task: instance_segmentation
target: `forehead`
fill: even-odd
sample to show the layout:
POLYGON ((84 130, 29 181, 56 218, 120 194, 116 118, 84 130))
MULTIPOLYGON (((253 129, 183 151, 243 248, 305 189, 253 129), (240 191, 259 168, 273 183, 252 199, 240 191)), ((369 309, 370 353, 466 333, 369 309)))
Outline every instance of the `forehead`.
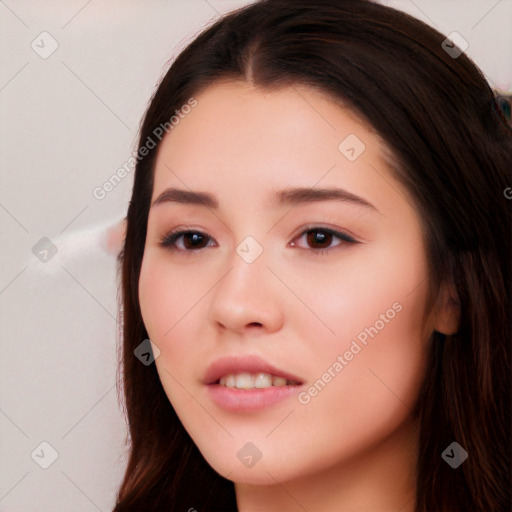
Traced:
POLYGON ((312 187, 316 185, 352 188, 354 193, 374 195, 376 187, 382 187, 384 181, 392 180, 389 169, 389 152, 382 140, 364 121, 338 102, 316 89, 296 84, 272 90, 258 89, 244 82, 220 82, 214 84, 195 97, 197 105, 181 116, 180 121, 163 140, 159 149, 155 170, 154 198, 167 187, 176 186, 198 190, 207 190, 222 196, 223 190, 236 191, 247 204, 255 199, 260 191, 268 195, 269 191, 293 186, 312 187))

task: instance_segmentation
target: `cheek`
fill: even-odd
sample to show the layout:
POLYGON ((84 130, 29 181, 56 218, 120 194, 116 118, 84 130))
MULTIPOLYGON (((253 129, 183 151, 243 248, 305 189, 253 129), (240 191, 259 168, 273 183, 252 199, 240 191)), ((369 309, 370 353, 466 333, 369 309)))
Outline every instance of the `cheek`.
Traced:
POLYGON ((149 335, 154 337, 154 341, 170 339, 173 331, 186 317, 205 291, 199 288, 199 283, 185 272, 177 271, 169 265, 164 256, 154 253, 150 248, 145 255, 142 263, 139 281, 139 299, 142 317, 149 335))
MULTIPOLYGON (((374 315, 348 310, 333 325, 337 336, 320 336, 317 344, 302 351, 304 359, 311 362, 309 369, 310 384, 319 391, 312 391, 312 396, 322 395, 322 401, 326 407, 329 402, 334 403, 346 402, 352 414, 373 414, 377 411, 396 405, 412 409, 422 380, 426 359, 428 339, 421 332, 422 309, 421 302, 403 299, 394 303, 382 302, 380 308, 377 304, 374 315)), ((310 337, 315 330, 310 327, 310 337)))
POLYGON ((426 305, 428 277, 427 265, 421 241, 411 244, 400 252, 400 242, 390 239, 389 243, 356 252, 335 264, 315 265, 314 269, 285 268, 278 269, 284 281, 292 283, 295 294, 301 299, 301 303, 291 301, 287 303, 287 314, 294 310, 293 319, 297 324, 294 328, 301 333, 300 339, 308 343, 315 354, 314 360, 322 359, 323 365, 329 361, 323 354, 331 358, 333 353, 343 353, 358 336, 361 341, 379 340, 379 346, 384 346, 392 352, 394 346, 414 350, 414 341, 420 339, 425 331, 424 316, 426 305), (383 340, 390 338, 386 345, 383 340))
POLYGON ((180 395, 180 383, 185 382, 190 373, 190 361, 194 357, 190 341, 199 338, 199 326, 195 315, 203 313, 201 308, 200 299, 207 289, 196 289, 199 285, 188 273, 177 271, 171 267, 165 256, 149 249, 144 255, 139 280, 139 301, 143 321, 150 339, 160 349, 160 354, 155 363, 163 385, 170 401, 177 406, 178 413, 186 409, 188 394, 180 395), (175 340, 182 340, 178 344, 175 340))
POLYGON ((143 320, 150 339, 155 342, 166 330, 164 319, 169 316, 168 302, 172 300, 171 293, 172 287, 169 287, 170 283, 163 272, 157 260, 151 258, 145 255, 142 263, 138 290, 140 307, 143 320))
POLYGON ((215 275, 206 266, 201 270, 179 269, 175 264, 171 266, 166 255, 149 249, 145 255, 142 263, 139 281, 139 301, 143 321, 150 339, 160 349, 160 355, 156 360, 156 366, 169 399, 182 409, 191 397, 186 393, 180 396, 181 384, 195 376, 195 361, 198 355, 197 348, 204 336, 204 322, 207 315, 207 295, 215 280, 215 275))
POLYGON ((303 350, 303 360, 311 361, 310 386, 301 399, 304 408, 303 421, 314 421, 322 433, 335 439, 337 431, 341 431, 354 441, 350 446, 354 450, 394 430, 411 413, 424 377, 427 338, 424 333, 423 317, 426 305, 427 287, 427 270, 421 244, 406 253, 398 254, 386 250, 353 260, 352 266, 331 274, 330 279, 320 275, 315 287, 304 281, 301 286, 303 297, 308 297, 310 307, 323 322, 308 316, 298 328, 304 333, 304 339, 313 341, 303 350), (320 290, 320 283, 326 283, 320 290))
MULTIPOLYGON (((316 439, 322 439, 332 447, 326 451, 315 446, 310 455, 316 459, 319 465, 354 456, 368 447, 380 442, 399 428, 411 414, 424 378, 425 358, 424 341, 418 338, 414 325, 414 319, 407 304, 382 330, 361 330, 367 336, 349 337, 336 347, 331 345, 322 352, 330 354, 322 358, 322 364, 315 364, 311 374, 312 379, 307 390, 299 397, 301 402, 296 417, 298 424, 311 427, 316 439), (359 339, 366 339, 364 344, 359 339)), ((286 432, 276 432, 276 442, 286 443, 286 432)), ((303 355, 313 361, 314 353, 303 355)))

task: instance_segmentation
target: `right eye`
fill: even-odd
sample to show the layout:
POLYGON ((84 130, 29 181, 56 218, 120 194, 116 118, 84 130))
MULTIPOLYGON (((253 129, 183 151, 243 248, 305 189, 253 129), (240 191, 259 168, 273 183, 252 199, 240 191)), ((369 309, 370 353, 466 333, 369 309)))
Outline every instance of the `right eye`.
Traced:
POLYGON ((179 230, 175 231, 171 231, 162 238, 159 245, 171 250, 178 250, 187 252, 196 251, 205 248, 208 242, 213 240, 210 236, 199 231, 191 230, 179 230), (182 240, 181 247, 178 241, 182 240))

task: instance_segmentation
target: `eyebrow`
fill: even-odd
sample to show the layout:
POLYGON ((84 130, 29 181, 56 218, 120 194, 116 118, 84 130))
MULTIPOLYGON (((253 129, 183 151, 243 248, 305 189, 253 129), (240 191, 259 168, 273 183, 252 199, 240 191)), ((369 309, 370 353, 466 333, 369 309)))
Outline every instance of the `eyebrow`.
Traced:
MULTIPOLYGON (((341 188, 288 188, 275 193, 270 204, 275 206, 294 205, 321 201, 336 200, 346 202, 368 208, 378 212, 378 209, 372 204, 363 198, 341 188)), ((211 209, 219 209, 219 201, 210 193, 173 188, 167 188, 153 201, 151 208, 164 203, 171 203, 201 205, 211 209)))

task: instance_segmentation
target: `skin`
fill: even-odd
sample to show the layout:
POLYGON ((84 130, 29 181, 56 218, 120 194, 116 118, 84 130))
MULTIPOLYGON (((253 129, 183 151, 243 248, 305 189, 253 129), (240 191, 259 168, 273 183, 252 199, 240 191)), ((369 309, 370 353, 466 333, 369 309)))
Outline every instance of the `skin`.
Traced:
POLYGON ((266 92, 244 82, 217 82, 197 96, 198 105, 162 140, 156 164, 153 200, 168 187, 213 193, 220 208, 169 202, 151 207, 139 285, 140 306, 149 337, 161 352, 155 363, 166 394, 182 422, 208 463, 219 473, 235 482, 239 511, 413 511, 418 426, 410 415, 424 375, 427 342, 433 330, 450 331, 456 321, 446 305, 451 301, 449 293, 443 293, 431 311, 427 311, 428 273, 420 219, 407 192, 392 176, 388 166, 389 154, 381 139, 362 120, 315 89, 296 85, 266 92), (306 392, 343 355, 363 329, 373 326, 395 303, 402 307, 367 343, 320 392, 305 405, 295 396, 258 412, 227 412, 209 398, 202 380, 207 367, 220 356, 254 354, 303 379, 306 392), (375 209, 344 201, 330 200, 279 206, 269 202, 274 191, 290 187, 340 187, 367 200, 375 209), (160 239, 177 227, 207 234, 201 249, 191 249, 190 239, 179 238, 175 250, 159 246, 160 239), (305 230, 320 226, 350 234, 359 244, 344 243, 334 236, 323 243, 308 240, 305 230), (246 263, 235 250, 247 236, 252 236, 264 250, 254 262, 246 263), (367 148, 352 162, 337 147, 350 134, 355 134, 367 148), (236 456, 247 442, 255 444, 263 457, 249 469, 236 456))

